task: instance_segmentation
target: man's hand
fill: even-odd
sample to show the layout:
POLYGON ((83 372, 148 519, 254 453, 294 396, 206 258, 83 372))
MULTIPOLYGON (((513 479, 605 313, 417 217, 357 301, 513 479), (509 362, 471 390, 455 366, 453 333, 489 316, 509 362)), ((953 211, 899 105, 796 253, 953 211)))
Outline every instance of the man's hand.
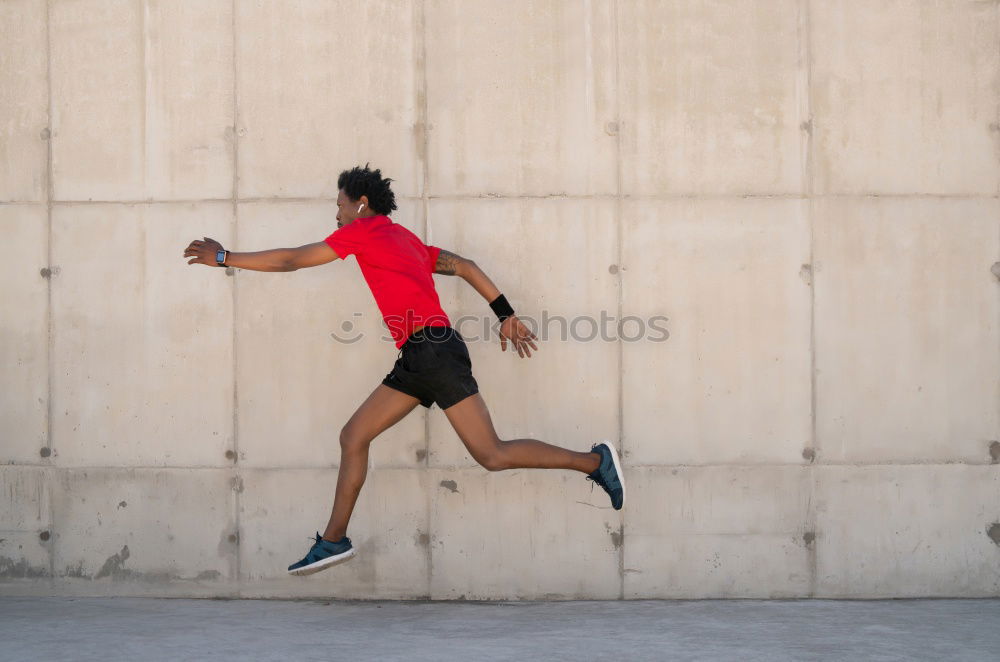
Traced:
POLYGON ((521 358, 531 357, 531 349, 537 351, 537 347, 534 341, 537 340, 536 336, 518 319, 516 315, 512 315, 504 320, 501 324, 500 329, 500 338, 502 351, 506 351, 508 340, 521 358))
POLYGON ((188 265, 195 264, 202 264, 215 267, 219 266, 216 261, 216 255, 218 250, 222 250, 222 245, 213 239, 205 237, 202 240, 195 240, 191 242, 184 252, 185 259, 189 257, 194 258, 188 261, 188 265))

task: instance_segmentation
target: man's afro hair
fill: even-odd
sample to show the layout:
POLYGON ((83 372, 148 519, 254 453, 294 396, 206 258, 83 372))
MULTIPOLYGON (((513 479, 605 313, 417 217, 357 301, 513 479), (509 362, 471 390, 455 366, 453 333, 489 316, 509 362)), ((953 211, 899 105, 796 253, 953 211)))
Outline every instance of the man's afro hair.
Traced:
POLYGON ((342 172, 338 179, 338 188, 343 191, 351 200, 358 200, 363 196, 367 196, 370 208, 377 213, 386 215, 397 209, 394 194, 389 185, 393 180, 389 178, 383 178, 379 169, 371 170, 367 164, 363 167, 356 167, 342 172))

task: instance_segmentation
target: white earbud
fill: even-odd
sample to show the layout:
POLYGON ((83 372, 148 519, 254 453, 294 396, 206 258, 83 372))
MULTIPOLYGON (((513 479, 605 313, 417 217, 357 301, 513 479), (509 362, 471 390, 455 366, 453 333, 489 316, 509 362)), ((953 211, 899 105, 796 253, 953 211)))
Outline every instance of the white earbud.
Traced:
POLYGON ((361 211, 364 207, 365 206, 363 202, 359 207, 357 213, 360 213, 361 211))

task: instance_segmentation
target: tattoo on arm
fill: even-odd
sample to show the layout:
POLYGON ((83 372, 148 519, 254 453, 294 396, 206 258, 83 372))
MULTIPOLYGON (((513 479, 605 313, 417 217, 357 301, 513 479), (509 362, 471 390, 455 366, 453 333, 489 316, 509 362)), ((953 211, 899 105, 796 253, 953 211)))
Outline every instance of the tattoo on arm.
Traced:
POLYGON ((434 273, 445 275, 456 275, 459 265, 462 260, 461 257, 442 248, 435 264, 434 273))

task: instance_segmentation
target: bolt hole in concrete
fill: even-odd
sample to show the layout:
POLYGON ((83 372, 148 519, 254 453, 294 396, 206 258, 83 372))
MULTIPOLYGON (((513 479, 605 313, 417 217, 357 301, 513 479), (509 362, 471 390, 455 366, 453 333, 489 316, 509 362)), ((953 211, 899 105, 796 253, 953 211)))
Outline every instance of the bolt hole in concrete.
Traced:
POLYGON ((811 286, 812 282, 812 267, 809 263, 801 265, 799 275, 804 283, 811 286))
POLYGON ((39 452, 40 456, 44 458, 50 457, 51 453, 51 449, 48 447, 42 447, 39 452))
POLYGON ((44 531, 40 532, 39 537, 42 541, 48 541, 50 538, 50 532, 48 531, 44 531))
POLYGON ((994 522, 989 527, 987 530, 987 534, 992 541, 1000 547, 1000 523, 994 522))

